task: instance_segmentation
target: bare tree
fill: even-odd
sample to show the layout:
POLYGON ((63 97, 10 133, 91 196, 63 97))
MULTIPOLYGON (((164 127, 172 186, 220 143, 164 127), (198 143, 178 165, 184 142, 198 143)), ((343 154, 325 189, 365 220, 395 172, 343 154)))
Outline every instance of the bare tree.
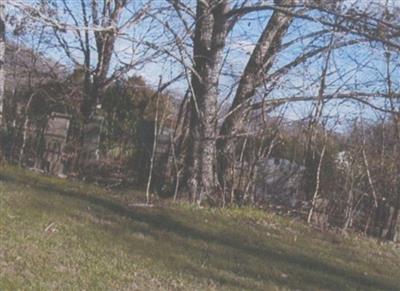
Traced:
POLYGON ((5 13, 6 3, 2 1, 1 3, 0 1, 0 127, 4 126, 3 125, 3 106, 4 102, 5 82, 5 52, 6 48, 5 31, 6 27, 5 20, 5 13))
MULTIPOLYGON (((227 138, 221 138, 218 142, 219 164, 219 173, 220 179, 224 175, 228 163, 233 162, 229 154, 234 150, 234 140, 228 137, 243 128, 243 122, 252 99, 255 94, 258 87, 263 84, 265 75, 272 66, 277 54, 281 48, 282 40, 289 26, 293 19, 292 15, 285 14, 278 10, 274 10, 272 15, 269 20, 256 44, 251 56, 240 78, 239 84, 229 112, 221 127, 220 135, 227 138), (224 156, 225 152, 229 156, 224 156)), ((292 1, 282 0, 284 1, 277 1, 278 5, 286 6, 293 3, 292 1)))
MULTIPOLYGON (((73 1, 59 0, 51 3, 39 2, 27 3, 23 1, 11 1, 10 5, 32 20, 42 24, 49 28, 48 33, 53 34, 53 45, 58 47, 75 67, 81 69, 83 73, 83 101, 81 105, 81 112, 84 118, 88 119, 94 112, 95 108, 106 88, 117 78, 129 71, 140 63, 145 62, 143 54, 141 59, 137 59, 134 53, 129 61, 115 58, 115 46, 121 38, 132 43, 132 49, 138 49, 133 45, 134 41, 129 32, 132 27, 144 19, 149 6, 144 1, 140 7, 130 0, 111 0, 107 1, 87 0, 73 1), (111 75, 110 68, 114 68, 111 75)), ((135 54, 139 54, 139 50, 134 50, 135 54)))
POLYGON ((215 150, 218 94, 219 72, 222 60, 228 26, 226 20, 226 14, 228 7, 228 1, 220 1, 211 0, 207 1, 197 1, 196 26, 193 41, 193 49, 194 71, 192 75, 191 85, 192 91, 190 102, 190 130, 189 147, 187 159, 188 178, 190 182, 190 191, 196 201, 200 201, 204 200, 206 196, 211 197, 215 188, 215 150))

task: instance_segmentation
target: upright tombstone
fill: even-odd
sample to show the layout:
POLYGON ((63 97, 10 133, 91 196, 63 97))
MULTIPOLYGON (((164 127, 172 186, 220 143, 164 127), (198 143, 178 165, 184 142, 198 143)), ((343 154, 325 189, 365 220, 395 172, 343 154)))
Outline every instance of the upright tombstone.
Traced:
POLYGON ((395 209, 396 208, 392 206, 388 206, 389 210, 389 214, 386 218, 386 222, 384 226, 383 230, 380 234, 380 237, 385 238, 386 238, 393 241, 394 242, 400 242, 400 213, 396 213, 395 209), (389 229, 392 227, 394 229, 389 229), (397 215, 397 217, 394 216, 397 215))
POLYGON ((99 160, 100 156, 99 155, 100 138, 102 126, 104 118, 100 115, 96 115, 84 126, 83 146, 81 159, 81 163, 84 167, 88 165, 99 160))
POLYGON ((398 217, 396 221, 395 232, 393 239, 394 242, 400 243, 400 214, 398 214, 398 217))
POLYGON ((329 204, 329 200, 325 198, 320 197, 315 200, 315 202, 314 209, 312 213, 311 220, 312 224, 321 228, 321 229, 325 229, 328 227, 329 223, 329 216, 327 212, 329 204))
POLYGON ((40 168, 44 169, 46 171, 51 174, 61 176, 65 174, 63 172, 64 168, 62 159, 62 155, 66 144, 69 126, 70 124, 70 115, 53 112, 50 117, 48 121, 44 136, 45 142, 45 149, 43 163, 40 168))
POLYGON ((142 182, 147 181, 150 169, 150 165, 153 153, 155 138, 157 138, 156 142, 156 146, 154 154, 154 165, 152 173, 153 177, 153 183, 160 183, 168 175, 165 166, 168 162, 169 157, 168 152, 170 148, 170 137, 173 132, 173 128, 165 126, 159 131, 157 136, 155 136, 155 122, 148 120, 140 120, 138 123, 138 132, 139 152, 136 158, 136 166, 138 181, 142 182))
MULTIPOLYGON (((154 145, 155 133, 155 121, 142 120, 138 122, 138 135, 140 147, 150 156, 152 154, 152 150, 154 145)), ((157 142, 156 155, 159 156, 167 153, 169 148, 170 142, 170 137, 173 132, 173 127, 164 126, 158 133, 157 138, 157 142)))
POLYGON ((138 136, 139 144, 142 150, 146 152, 150 155, 154 140, 154 131, 155 121, 141 120, 138 123, 138 136))
POLYGON ((299 190, 301 178, 304 171, 304 167, 296 163, 286 159, 276 158, 269 158, 267 159, 260 159, 257 163, 257 174, 255 186, 255 193, 259 198, 273 201, 287 206, 294 207, 300 202, 304 200, 299 190))

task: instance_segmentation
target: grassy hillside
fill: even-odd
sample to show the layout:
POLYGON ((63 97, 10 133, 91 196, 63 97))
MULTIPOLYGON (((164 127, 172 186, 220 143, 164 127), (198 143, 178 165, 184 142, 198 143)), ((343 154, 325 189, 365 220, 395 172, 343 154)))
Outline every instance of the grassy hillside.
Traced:
POLYGON ((400 250, 391 245, 379 245, 374 241, 353 236, 346 238, 327 233, 323 234, 312 230, 300 223, 254 209, 199 209, 186 205, 175 205, 161 200, 152 208, 140 207, 143 193, 109 191, 94 186, 40 176, 13 168, 2 168, 0 174, 0 290, 233 290, 237 289, 268 290, 400 290, 400 250))

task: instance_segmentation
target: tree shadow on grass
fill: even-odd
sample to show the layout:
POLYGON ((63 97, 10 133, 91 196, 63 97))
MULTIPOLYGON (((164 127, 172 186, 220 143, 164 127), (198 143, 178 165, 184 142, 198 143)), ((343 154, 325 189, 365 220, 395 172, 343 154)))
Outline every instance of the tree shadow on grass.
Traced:
MULTIPOLYGON (((56 184, 44 183, 37 179, 24 177, 24 183, 38 190, 80 200, 103 208, 119 216, 131 219, 133 221, 147 224, 155 231, 160 231, 178 236, 184 239, 188 238, 229 248, 244 255, 249 256, 256 260, 265 260, 265 268, 257 271, 249 267, 241 267, 240 276, 248 278, 262 284, 274 284, 295 289, 299 288, 298 284, 320 289, 342 290, 346 288, 368 290, 399 290, 399 286, 393 283, 374 278, 368 277, 360 273, 355 273, 347 269, 342 269, 311 256, 293 252, 289 253, 276 246, 270 247, 246 244, 246 237, 235 232, 221 234, 213 233, 190 226, 178 221, 162 209, 152 208, 129 208, 109 199, 94 194, 84 193, 74 190, 67 190, 56 184), (267 269, 275 266, 280 270, 291 269, 296 269, 296 275, 289 278, 271 277, 267 269)), ((187 263, 186 269, 177 271, 187 272, 198 277, 210 278, 219 284, 244 289, 254 288, 254 284, 245 283, 233 278, 229 278, 206 271, 203 267, 187 263)), ((17 184, 22 182, 11 175, 0 174, 0 179, 17 184)), ((232 267, 227 268, 225 263, 226 272, 236 273, 232 267)), ((211 256, 222 256, 219 252, 211 251, 211 256)), ((185 248, 189 252, 194 246, 188 243, 185 248)), ((230 260, 226 256, 223 260, 230 260)))

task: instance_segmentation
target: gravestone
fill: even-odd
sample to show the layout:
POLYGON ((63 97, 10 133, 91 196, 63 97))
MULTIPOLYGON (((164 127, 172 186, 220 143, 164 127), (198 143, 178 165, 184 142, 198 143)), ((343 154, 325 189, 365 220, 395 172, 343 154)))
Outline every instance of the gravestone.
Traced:
POLYGON ((98 161, 100 157, 99 153, 100 139, 101 131, 104 118, 99 115, 94 116, 84 127, 83 147, 82 151, 81 162, 84 166, 94 162, 98 161))
MULTIPOLYGON (((147 120, 140 120, 137 125, 137 131, 139 150, 135 160, 135 164, 136 174, 138 178, 138 182, 142 183, 148 179, 150 164, 153 153, 155 137, 155 122, 147 120)), ((159 132, 157 136, 157 146, 154 153, 154 166, 152 174, 153 176, 153 184, 159 185, 164 184, 164 180, 170 175, 166 167, 171 157, 169 154, 170 146, 170 137, 173 132, 173 128, 171 127, 164 126, 159 132)))
POLYGON ((64 168, 62 159, 62 155, 66 144, 69 126, 70 124, 70 117, 69 115, 53 112, 50 117, 48 121, 44 135, 45 145, 45 149, 43 161, 42 165, 39 167, 47 172, 54 175, 63 176, 64 174, 63 172, 64 168))
POLYGON ((147 154, 148 158, 150 158, 152 148, 154 140, 154 128, 155 124, 153 121, 141 120, 138 123, 138 138, 140 147, 143 152, 147 154))
POLYGON ((261 159, 257 164, 257 174, 255 186, 256 195, 261 199, 271 200, 277 203, 292 207, 304 200, 299 190, 301 178, 304 171, 304 167, 296 163, 286 159, 274 158, 270 158, 266 159, 261 159))
MULTIPOLYGON (((152 153, 154 140, 155 122, 146 120, 142 120, 138 122, 138 134, 139 144, 143 151, 145 152, 149 160, 152 153)), ((157 143, 156 154, 157 156, 162 155, 167 153, 169 148, 170 142, 170 137, 173 132, 174 128, 164 126, 160 131, 157 137, 157 143)))
POLYGON ((400 242, 400 215, 398 212, 397 216, 399 217, 395 218, 394 215, 396 215, 395 207, 391 206, 388 206, 389 210, 389 214, 387 218, 386 217, 386 222, 383 229, 381 235, 380 233, 380 237, 384 238, 387 237, 388 234, 391 226, 392 221, 395 221, 395 223, 393 231, 393 235, 392 240, 395 242, 400 242))
POLYGON ((395 242, 400 243, 400 214, 398 214, 397 222, 396 225, 395 230, 395 234, 393 240, 395 242))
POLYGON ((322 229, 326 229, 330 223, 328 222, 329 216, 327 212, 327 211, 329 204, 329 200, 325 198, 319 197, 315 200, 315 202, 314 209, 312 214, 311 219, 312 224, 321 228, 322 229))

